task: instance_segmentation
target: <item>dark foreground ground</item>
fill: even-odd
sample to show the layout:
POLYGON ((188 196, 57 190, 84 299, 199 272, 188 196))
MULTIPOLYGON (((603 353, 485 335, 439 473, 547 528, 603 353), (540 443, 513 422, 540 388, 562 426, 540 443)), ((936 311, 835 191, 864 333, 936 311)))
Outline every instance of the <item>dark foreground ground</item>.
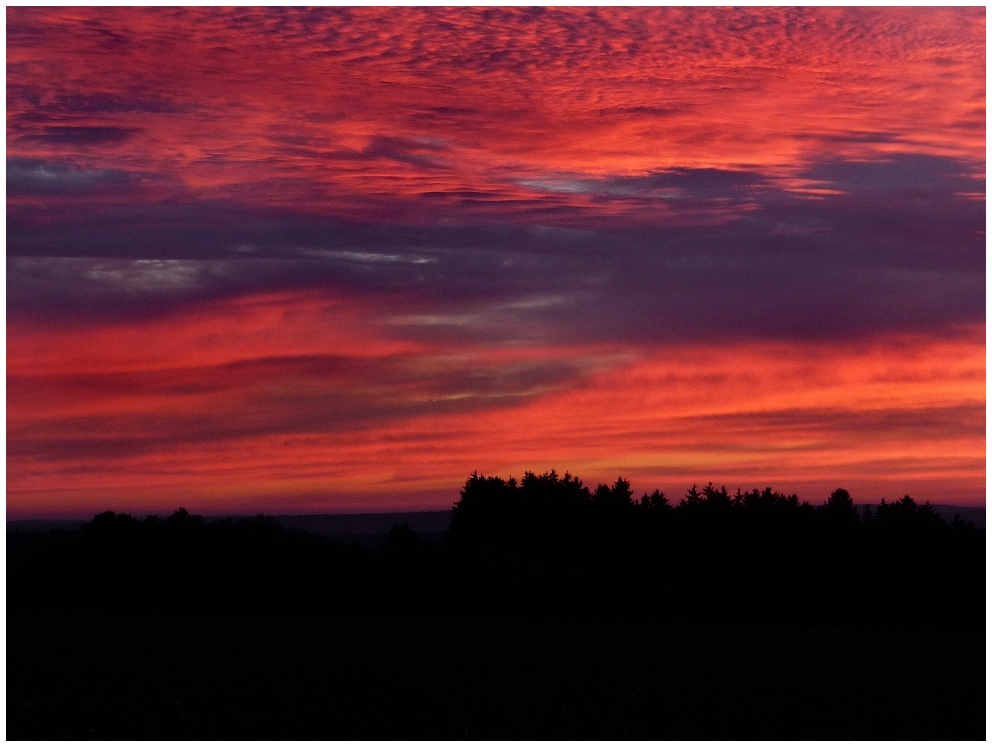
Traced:
POLYGON ((659 739, 985 739, 985 637, 983 629, 863 628, 674 626, 646 621, 528 620, 465 618, 273 617, 133 612, 17 612, 7 616, 7 739, 659 739))

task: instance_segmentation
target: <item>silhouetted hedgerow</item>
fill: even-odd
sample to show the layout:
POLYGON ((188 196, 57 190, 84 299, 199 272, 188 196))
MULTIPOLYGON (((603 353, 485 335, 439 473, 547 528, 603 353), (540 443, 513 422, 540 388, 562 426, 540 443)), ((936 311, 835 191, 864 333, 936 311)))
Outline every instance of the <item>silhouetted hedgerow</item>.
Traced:
POLYGON ((985 533, 970 523, 944 521, 928 504, 918 505, 911 498, 858 510, 846 490, 838 489, 820 507, 769 489, 730 493, 724 488, 693 486, 674 503, 658 490, 635 499, 626 479, 591 490, 576 477, 526 472, 520 481, 473 474, 465 483, 441 545, 402 525, 393 527, 380 550, 341 546, 314 535, 281 527, 272 518, 208 521, 180 510, 166 519, 103 513, 77 531, 8 534, 8 608, 133 608, 155 610, 319 611, 337 613, 427 613, 628 615, 727 621, 984 623, 985 533))

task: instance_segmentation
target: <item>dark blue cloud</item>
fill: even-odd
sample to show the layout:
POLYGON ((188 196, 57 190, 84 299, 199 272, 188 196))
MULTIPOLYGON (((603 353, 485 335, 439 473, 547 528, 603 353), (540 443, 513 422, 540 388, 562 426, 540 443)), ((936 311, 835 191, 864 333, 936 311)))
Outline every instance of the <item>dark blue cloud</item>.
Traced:
POLYGON ((804 177, 823 182, 836 189, 851 193, 867 193, 897 195, 912 193, 935 198, 945 198, 959 192, 985 191, 984 180, 979 178, 955 158, 920 154, 901 154, 885 160, 869 161, 850 161, 840 160, 816 163, 801 173, 804 177))
POLYGON ((141 132, 140 128, 106 126, 72 125, 54 125, 45 127, 42 133, 24 135, 23 138, 48 144, 85 146, 124 142, 141 132))
POLYGON ((105 114, 138 113, 171 114, 186 111, 187 107, 181 106, 175 102, 164 98, 138 93, 132 95, 100 92, 89 94, 66 94, 56 98, 54 102, 43 109, 43 113, 56 114, 105 114))
POLYGON ((140 182, 138 175, 123 170, 113 169, 87 169, 72 163, 49 162, 38 159, 12 158, 7 160, 6 175, 7 196, 52 195, 63 195, 84 194, 113 189, 117 190, 140 182))
MULTIPOLYGON (((125 206, 14 206, 8 217, 8 313, 12 315, 80 316, 155 315, 186 303, 258 291, 304 288, 383 298, 383 313, 403 318, 399 332, 431 339, 638 342, 740 338, 848 338, 890 330, 939 330, 985 320, 985 250, 983 180, 954 159, 903 155, 875 163, 833 162, 812 166, 799 177, 836 192, 813 199, 755 173, 710 169, 680 170, 641 177, 549 181, 543 188, 576 190, 631 203, 672 199, 705 213, 706 206, 750 203, 749 211, 694 223, 636 222, 593 217, 566 202, 544 207, 545 196, 520 201, 526 217, 514 223, 485 221, 460 213, 465 204, 431 206, 437 220, 429 225, 351 222, 283 210, 250 208, 231 202, 165 202, 125 206)), ((39 162, 13 161, 14 185, 23 192, 40 189, 39 162)), ((67 183, 128 182, 125 174, 100 176, 66 167, 52 171, 67 183)), ((373 149, 380 156, 412 145, 382 140, 373 149)), ((444 153, 444 144, 415 141, 420 154, 444 153)), ((462 199, 485 204, 485 192, 462 199)))
POLYGON ((189 107, 166 98, 139 92, 133 93, 115 93, 63 94, 53 98, 29 86, 13 85, 8 92, 12 100, 28 102, 31 107, 15 115, 8 123, 8 131, 29 135, 35 134, 31 127, 40 123, 54 126, 91 127, 82 124, 76 126, 75 122, 84 122, 86 117, 92 115, 145 114, 176 114, 191 111, 189 107))

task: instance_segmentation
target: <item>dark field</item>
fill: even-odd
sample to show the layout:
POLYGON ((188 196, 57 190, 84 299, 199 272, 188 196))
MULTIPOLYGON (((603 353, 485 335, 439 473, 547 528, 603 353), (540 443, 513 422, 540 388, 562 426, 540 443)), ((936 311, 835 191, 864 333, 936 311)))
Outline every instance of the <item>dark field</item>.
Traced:
POLYGON ((180 510, 165 519, 102 513, 79 529, 10 532, 7 537, 7 737, 11 739, 643 739, 760 739, 983 740, 985 736, 985 532, 958 518, 947 522, 931 507, 908 498, 861 509, 842 488, 817 508, 769 488, 731 495, 710 485, 688 491, 675 507, 658 491, 635 502, 626 480, 590 491, 576 478, 551 472, 517 481, 472 475, 452 513, 427 526, 352 521, 345 536, 379 537, 374 541, 342 541, 342 525, 325 525, 326 535, 283 526, 269 517, 209 522, 180 510))
POLYGON ((982 628, 944 628, 674 625, 633 620, 279 616, 233 616, 185 613, 36 611, 7 614, 7 739, 860 739, 985 739, 985 636, 982 628))

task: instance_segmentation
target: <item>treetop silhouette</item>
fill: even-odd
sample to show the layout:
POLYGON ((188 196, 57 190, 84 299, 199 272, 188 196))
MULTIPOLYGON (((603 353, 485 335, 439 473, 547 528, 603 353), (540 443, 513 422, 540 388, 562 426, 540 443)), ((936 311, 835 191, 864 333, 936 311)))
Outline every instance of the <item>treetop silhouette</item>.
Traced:
POLYGON ((576 476, 526 471, 520 480, 473 473, 464 483, 441 545, 403 525, 393 527, 378 550, 340 546, 323 538, 283 528, 270 517, 209 521, 181 509, 164 519, 102 512, 80 530, 50 534, 8 534, 8 605, 240 609, 303 609, 329 611, 465 611, 481 613, 650 614, 716 619, 797 620, 984 621, 984 532, 963 521, 945 522, 927 502, 920 506, 909 496, 860 512, 847 491, 838 487, 818 506, 769 488, 729 491, 712 483, 690 486, 675 507, 659 489, 635 501, 629 481, 622 477, 591 490, 576 476))

